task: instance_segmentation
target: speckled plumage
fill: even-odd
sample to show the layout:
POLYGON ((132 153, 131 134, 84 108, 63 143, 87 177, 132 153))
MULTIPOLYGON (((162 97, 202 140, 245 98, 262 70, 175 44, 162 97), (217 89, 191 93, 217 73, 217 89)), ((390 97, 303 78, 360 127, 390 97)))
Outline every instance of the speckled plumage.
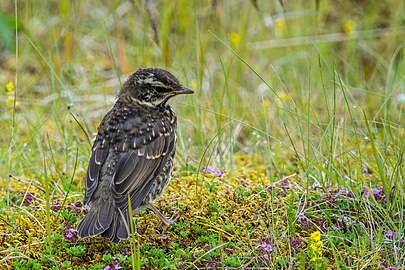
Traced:
POLYGON ((131 231, 128 202, 130 198, 132 211, 134 213, 147 206, 151 207, 163 221, 167 221, 157 210, 152 203, 163 191, 170 181, 175 151, 177 119, 174 111, 166 104, 167 100, 178 94, 190 94, 193 90, 183 87, 173 75, 162 69, 152 68, 154 69, 141 69, 131 75, 124 85, 113 108, 106 115, 99 126, 97 136, 94 143, 85 181, 86 189, 84 203, 91 207, 88 213, 79 224, 77 228, 80 237, 100 235, 116 244, 122 239, 127 239, 131 231))

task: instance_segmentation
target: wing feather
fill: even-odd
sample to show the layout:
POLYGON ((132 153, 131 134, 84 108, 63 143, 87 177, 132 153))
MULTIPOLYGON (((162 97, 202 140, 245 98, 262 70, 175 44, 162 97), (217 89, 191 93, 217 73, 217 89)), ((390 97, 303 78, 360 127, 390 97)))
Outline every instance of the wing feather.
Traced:
POLYGON ((98 185, 100 173, 102 167, 108 155, 109 149, 107 148, 101 148, 101 146, 97 138, 94 144, 92 154, 90 159, 86 176, 85 186, 86 188, 84 200, 84 204, 87 204, 90 200, 92 196, 98 185))
MULTIPOLYGON (((175 135, 173 129, 168 136, 159 136, 151 142, 136 149, 131 149, 130 151, 120 154, 118 158, 118 165, 113 177, 113 195, 117 207, 121 209, 126 209, 128 206, 128 194, 130 195, 132 206, 134 210, 141 206, 152 185, 153 180, 160 172, 167 161, 168 157, 167 153, 174 151, 174 145, 175 135)), ((139 141, 139 138, 135 139, 139 141)))

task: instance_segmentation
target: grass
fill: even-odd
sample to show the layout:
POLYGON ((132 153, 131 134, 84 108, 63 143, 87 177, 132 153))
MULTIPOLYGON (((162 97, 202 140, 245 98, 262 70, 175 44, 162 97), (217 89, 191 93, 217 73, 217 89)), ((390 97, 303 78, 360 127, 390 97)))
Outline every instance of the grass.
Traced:
POLYGON ((137 1, 42 2, 22 1, 0 3, 0 128, 4 131, 0 137, 0 268, 31 269, 106 269, 121 265, 124 269, 197 268, 343 269, 405 269, 404 195, 405 191, 404 155, 405 147, 404 111, 405 73, 404 48, 405 32, 402 2, 351 3, 343 1, 308 1, 304 3, 287 2, 283 8, 278 1, 258 1, 258 9, 253 6, 256 1, 160 1, 157 7, 137 1), (180 218, 166 230, 154 214, 144 211, 136 215, 137 232, 130 241, 112 245, 100 238, 78 239, 74 228, 87 209, 82 206, 83 186, 92 139, 103 116, 111 106, 126 76, 138 67, 159 66, 171 71, 186 85, 197 91, 193 96, 171 101, 179 119, 175 177, 157 204, 168 217, 177 209, 180 218))

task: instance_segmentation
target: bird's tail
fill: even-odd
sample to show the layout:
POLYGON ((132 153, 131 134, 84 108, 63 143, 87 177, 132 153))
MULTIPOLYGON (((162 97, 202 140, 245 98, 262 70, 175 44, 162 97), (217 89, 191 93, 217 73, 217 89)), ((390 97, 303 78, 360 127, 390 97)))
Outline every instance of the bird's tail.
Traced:
MULTIPOLYGON (((77 227, 78 235, 82 238, 99 235, 100 233, 105 238, 116 244, 121 240, 128 239, 131 231, 130 222, 132 219, 129 214, 127 209, 123 211, 115 207, 115 204, 112 198, 106 199, 100 198, 92 202, 91 208, 84 218, 82 219, 77 227)), ((134 232, 135 230, 135 223, 134 225, 134 232)))

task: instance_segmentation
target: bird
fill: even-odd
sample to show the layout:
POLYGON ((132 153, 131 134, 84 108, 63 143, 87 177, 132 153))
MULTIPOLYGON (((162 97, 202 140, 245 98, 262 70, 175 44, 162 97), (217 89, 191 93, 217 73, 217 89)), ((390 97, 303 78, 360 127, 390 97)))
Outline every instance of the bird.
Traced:
POLYGON ((167 227, 175 221, 171 218, 167 219, 152 202, 161 195, 170 182, 176 148, 176 140, 177 118, 175 112, 167 103, 173 96, 195 93, 192 89, 183 86, 173 74, 161 68, 141 68, 130 75, 123 85, 111 110, 105 115, 98 128, 98 132, 92 147, 91 156, 88 165, 85 182, 84 204, 89 210, 76 228, 79 237, 84 238, 99 235, 115 244, 122 240, 127 240, 132 233, 137 231, 131 215, 145 208, 151 208, 167 227))

